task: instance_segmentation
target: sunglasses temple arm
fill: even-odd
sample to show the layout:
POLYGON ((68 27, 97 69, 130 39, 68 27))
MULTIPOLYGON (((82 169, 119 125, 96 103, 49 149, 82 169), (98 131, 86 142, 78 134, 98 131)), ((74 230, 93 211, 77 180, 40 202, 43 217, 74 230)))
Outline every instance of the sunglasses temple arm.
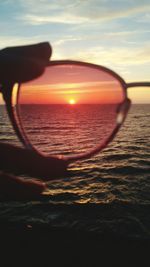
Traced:
POLYGON ((133 82, 125 84, 127 85, 127 88, 134 87, 147 87, 148 86, 149 87, 150 86, 150 82, 133 82))

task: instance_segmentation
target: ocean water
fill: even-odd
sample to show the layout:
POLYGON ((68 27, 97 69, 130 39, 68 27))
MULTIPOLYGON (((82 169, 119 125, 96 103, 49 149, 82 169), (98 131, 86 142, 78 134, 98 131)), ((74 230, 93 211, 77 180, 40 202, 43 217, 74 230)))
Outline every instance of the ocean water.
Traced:
MULTIPOLYGON (((101 152, 89 159, 72 163, 69 167, 69 173, 67 177, 62 177, 62 180, 50 181, 47 182, 48 188, 40 198, 32 201, 24 201, 20 202, 14 201, 2 201, 0 204, 0 213, 1 221, 6 221, 16 223, 22 223, 31 227, 35 225, 60 227, 64 227, 68 229, 78 229, 103 234, 122 236, 129 238, 145 239, 150 239, 150 105, 138 104, 140 105, 133 105, 125 122, 119 133, 111 144, 101 152)), ((115 123, 115 106, 107 107, 107 112, 104 112, 104 107, 100 107, 98 116, 98 107, 95 105, 86 111, 90 108, 86 106, 75 111, 75 107, 71 107, 70 111, 64 107, 58 112, 51 107, 46 111, 50 114, 50 123, 43 107, 38 114, 37 107, 31 106, 27 108, 23 107, 21 111, 26 129, 33 144, 44 153, 49 154, 62 153, 66 155, 88 151, 99 142, 102 142, 107 134, 111 132, 112 127, 115 123), (63 124, 59 123, 63 120, 63 124)), ((9 123, 4 107, 0 106, 0 141, 20 145, 9 123)))
POLYGON ((29 139, 34 147, 39 151, 47 155, 53 155, 62 154, 66 156, 79 154, 87 152, 94 148, 98 145, 103 143, 107 136, 109 136, 116 124, 117 104, 107 104, 103 105, 93 104, 78 104, 74 105, 64 104, 57 105, 20 105, 20 113, 25 131, 29 139))

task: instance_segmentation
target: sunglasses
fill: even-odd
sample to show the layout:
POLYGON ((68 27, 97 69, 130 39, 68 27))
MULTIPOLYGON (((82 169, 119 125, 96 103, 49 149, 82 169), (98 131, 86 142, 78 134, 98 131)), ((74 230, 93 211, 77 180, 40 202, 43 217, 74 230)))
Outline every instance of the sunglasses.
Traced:
POLYGON ((8 114, 12 124, 18 137, 25 147, 46 156, 61 159, 69 163, 78 160, 89 158, 102 150, 112 141, 122 125, 126 117, 131 104, 127 94, 127 89, 133 87, 143 87, 150 86, 150 82, 137 82, 127 83, 115 72, 105 67, 83 62, 66 60, 60 61, 50 61, 47 66, 44 73, 38 78, 26 83, 18 84, 8 84, 4 86, 2 92, 6 105, 8 114))

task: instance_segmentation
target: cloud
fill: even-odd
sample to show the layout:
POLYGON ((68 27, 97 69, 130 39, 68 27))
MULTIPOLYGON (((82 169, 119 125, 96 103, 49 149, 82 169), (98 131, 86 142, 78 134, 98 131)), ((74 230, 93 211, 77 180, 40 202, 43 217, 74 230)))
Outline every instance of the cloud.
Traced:
POLYGON ((148 13, 146 14, 140 18, 136 20, 138 21, 136 22, 139 22, 142 23, 140 22, 145 23, 150 23, 150 14, 148 13))
POLYGON ((70 42, 76 42, 80 41, 87 40, 87 37, 86 36, 78 37, 68 36, 64 36, 64 38, 62 39, 59 38, 59 39, 53 42, 53 44, 56 48, 56 46, 61 46, 65 44, 66 42, 68 44, 70 42))
POLYGON ((89 23, 87 22, 93 23, 103 21, 107 21, 126 17, 135 15, 141 13, 148 12, 150 9, 150 4, 146 1, 132 1, 134 0, 128 1, 119 1, 115 0, 111 1, 94 0, 94 1, 89 0, 85 1, 66 0, 56 1, 39 1, 31 0, 29 1, 19 1, 21 2, 25 12, 22 15, 18 17, 19 20, 23 20, 25 23, 33 25, 40 25, 52 23, 78 24, 89 23))
POLYGON ((101 47, 93 47, 80 52, 75 55, 76 59, 91 62, 102 65, 109 65, 116 66, 114 65, 123 66, 132 66, 142 64, 149 64, 150 60, 149 48, 149 44, 141 48, 137 47, 139 48, 130 49, 126 47, 114 47, 106 49, 107 48, 101 47))
POLYGON ((52 15, 48 16, 44 15, 44 16, 26 14, 27 15, 25 15, 21 17, 19 15, 18 19, 23 21, 27 23, 27 24, 36 25, 42 25, 50 23, 57 23, 74 24, 78 24, 83 23, 88 21, 88 19, 86 18, 81 18, 77 16, 68 14, 52 15))

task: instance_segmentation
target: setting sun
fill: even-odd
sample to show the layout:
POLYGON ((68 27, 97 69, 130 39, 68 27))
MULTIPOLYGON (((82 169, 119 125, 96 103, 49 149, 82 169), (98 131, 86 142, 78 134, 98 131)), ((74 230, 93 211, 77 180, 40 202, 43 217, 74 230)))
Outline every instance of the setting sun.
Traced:
POLYGON ((73 105, 77 103, 76 102, 74 99, 70 99, 69 102, 69 104, 73 105))

